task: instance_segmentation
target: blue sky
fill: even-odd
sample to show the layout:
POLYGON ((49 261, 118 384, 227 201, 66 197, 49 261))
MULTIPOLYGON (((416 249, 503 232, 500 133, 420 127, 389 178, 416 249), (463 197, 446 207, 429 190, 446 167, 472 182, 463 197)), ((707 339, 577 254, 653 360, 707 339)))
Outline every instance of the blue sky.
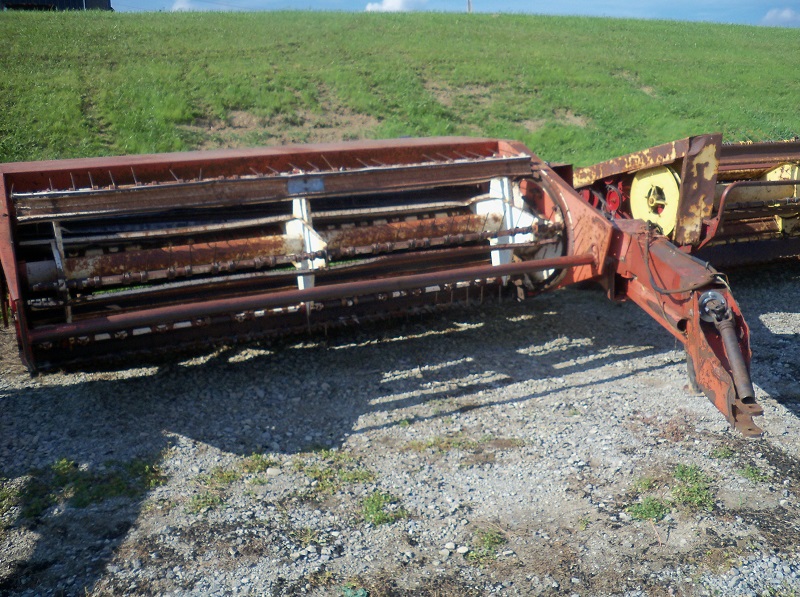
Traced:
MULTIPOLYGON (((661 0, 550 0, 506 0, 502 2, 492 2, 485 0, 472 0, 474 12, 498 12, 623 17, 630 18, 683 20, 791 27, 800 27, 800 0, 674 0, 668 3, 661 0)), ((112 5, 118 12, 197 10, 274 10, 395 11, 414 11, 465 12, 468 0, 203 0, 112 0, 112 5)))

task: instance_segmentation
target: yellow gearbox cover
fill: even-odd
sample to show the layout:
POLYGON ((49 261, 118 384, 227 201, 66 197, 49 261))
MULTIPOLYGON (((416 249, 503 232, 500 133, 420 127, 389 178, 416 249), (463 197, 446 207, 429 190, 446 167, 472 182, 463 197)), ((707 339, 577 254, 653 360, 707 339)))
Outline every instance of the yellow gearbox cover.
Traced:
POLYGON ((680 194, 680 179, 676 172, 666 165, 638 172, 633 179, 630 194, 631 213, 634 218, 648 221, 658 226, 664 235, 670 235, 675 228, 680 194))
MULTIPOLYGON (((800 167, 796 164, 786 163, 766 173, 763 179, 770 181, 793 180, 800 180, 800 167)), ((800 185, 792 186, 788 185, 785 187, 781 186, 777 188, 783 189, 783 196, 789 196, 798 197, 798 192, 800 192, 800 185)))

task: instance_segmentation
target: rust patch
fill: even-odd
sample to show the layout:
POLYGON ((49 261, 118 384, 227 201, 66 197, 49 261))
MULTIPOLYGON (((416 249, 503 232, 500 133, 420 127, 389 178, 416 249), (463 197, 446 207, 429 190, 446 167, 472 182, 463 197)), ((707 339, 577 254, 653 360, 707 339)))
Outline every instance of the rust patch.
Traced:
POLYGON ((470 233, 493 232, 500 230, 503 217, 491 214, 486 217, 472 215, 456 216, 448 218, 433 218, 408 222, 404 221, 377 225, 348 227, 330 231, 320 231, 320 235, 325 239, 329 250, 400 242, 415 239, 435 238, 449 235, 454 236, 470 233))
POLYGON ((124 251, 93 256, 70 258, 65 259, 65 271, 70 279, 79 279, 110 276, 154 270, 183 269, 189 267, 264 257, 292 254, 302 252, 302 239, 291 239, 280 235, 246 239, 157 248, 158 249, 124 251))
POLYGON ((680 245, 695 245, 700 243, 704 219, 711 216, 716 192, 716 178, 722 141, 722 134, 697 136, 691 139, 691 147, 684 160, 681 172, 681 188, 674 235, 675 242, 680 245))
POLYGON ((588 167, 575 169, 573 182, 576 188, 587 186, 597 181, 616 176, 671 163, 680 158, 684 157, 689 150, 691 138, 686 138, 616 158, 588 167))

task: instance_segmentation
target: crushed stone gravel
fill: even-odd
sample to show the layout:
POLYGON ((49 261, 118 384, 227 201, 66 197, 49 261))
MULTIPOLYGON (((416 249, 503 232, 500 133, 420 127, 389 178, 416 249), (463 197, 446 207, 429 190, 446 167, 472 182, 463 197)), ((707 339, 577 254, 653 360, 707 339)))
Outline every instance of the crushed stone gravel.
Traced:
POLYGON ((508 301, 290 342, 233 347, 126 369, 54 373, 30 378, 19 365, 11 332, 2 331, 0 443, 0 593, 11 595, 616 595, 796 595, 800 590, 800 316, 796 302, 800 265, 782 265, 734 274, 730 283, 751 328, 756 399, 764 406, 764 438, 748 441, 733 432, 708 400, 688 392, 684 352, 669 335, 632 304, 611 304, 600 291, 567 289, 519 303, 508 301), (693 481, 683 481, 679 471, 693 470, 693 481))

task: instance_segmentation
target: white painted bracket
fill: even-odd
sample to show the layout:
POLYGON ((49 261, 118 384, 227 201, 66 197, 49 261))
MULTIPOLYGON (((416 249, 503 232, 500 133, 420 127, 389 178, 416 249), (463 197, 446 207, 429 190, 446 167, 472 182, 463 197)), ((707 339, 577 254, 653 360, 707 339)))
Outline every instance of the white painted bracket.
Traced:
MULTIPOLYGON (((302 239, 303 252, 310 253, 324 250, 327 245, 320 235, 313 228, 311 219, 309 203, 306 198, 296 198, 292 202, 293 219, 286 222, 285 226, 287 237, 294 239, 302 239)), ((312 271, 326 267, 325 259, 316 258, 294 262, 295 267, 302 271, 312 271)), ((314 274, 309 274, 298 275, 297 282, 299 289, 314 288, 314 274)))
MULTIPOLYGON (((490 181, 489 198, 481 201, 475 202, 472 207, 476 215, 502 217, 502 230, 528 227, 532 226, 537 220, 533 214, 525 209, 518 184, 513 184, 509 178, 494 178, 490 181)), ((490 245, 526 243, 533 242, 535 236, 531 233, 526 234, 504 235, 490 240, 490 245)), ((492 265, 496 266, 511 263, 513 259, 513 250, 509 249, 491 251, 492 265)), ((503 277, 503 283, 507 283, 508 277, 503 277)))

